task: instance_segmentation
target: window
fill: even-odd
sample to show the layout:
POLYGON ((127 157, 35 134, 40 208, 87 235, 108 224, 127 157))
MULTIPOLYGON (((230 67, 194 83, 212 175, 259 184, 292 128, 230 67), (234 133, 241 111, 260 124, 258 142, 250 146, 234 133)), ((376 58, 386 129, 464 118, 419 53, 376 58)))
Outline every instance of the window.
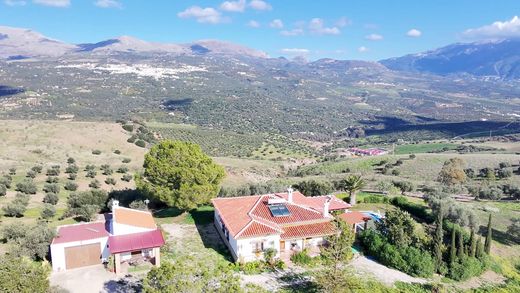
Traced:
POLYGON ((252 251, 253 253, 262 252, 264 249, 264 242, 253 242, 252 245, 252 251))

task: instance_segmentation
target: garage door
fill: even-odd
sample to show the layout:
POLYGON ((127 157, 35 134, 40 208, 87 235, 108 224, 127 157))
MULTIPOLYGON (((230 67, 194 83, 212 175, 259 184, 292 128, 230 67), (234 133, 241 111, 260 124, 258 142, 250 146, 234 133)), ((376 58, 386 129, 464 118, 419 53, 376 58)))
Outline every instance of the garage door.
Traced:
POLYGON ((95 243, 93 244, 83 245, 79 246, 69 247, 65 248, 66 269, 70 269, 99 264, 101 263, 101 254, 100 243, 95 243))

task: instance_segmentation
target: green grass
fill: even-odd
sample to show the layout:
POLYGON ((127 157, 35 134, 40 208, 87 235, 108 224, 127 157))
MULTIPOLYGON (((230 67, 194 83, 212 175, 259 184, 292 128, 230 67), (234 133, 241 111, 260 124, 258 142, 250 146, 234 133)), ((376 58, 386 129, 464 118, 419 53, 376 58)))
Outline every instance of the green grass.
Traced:
POLYGON ((458 144, 446 143, 430 143, 428 144, 412 144, 402 145, 396 146, 395 150, 395 154, 399 155, 404 154, 426 153, 438 151, 445 149, 452 150, 456 148, 458 144))
POLYGON ((184 218, 184 223, 189 224, 208 224, 212 222, 214 218, 214 208, 211 206, 202 206, 198 208, 187 213, 185 219, 184 218))

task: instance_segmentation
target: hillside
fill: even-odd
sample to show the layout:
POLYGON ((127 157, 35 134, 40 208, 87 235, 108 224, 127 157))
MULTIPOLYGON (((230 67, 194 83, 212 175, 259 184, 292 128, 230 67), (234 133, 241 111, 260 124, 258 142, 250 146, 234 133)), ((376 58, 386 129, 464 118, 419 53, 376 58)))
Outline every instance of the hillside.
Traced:
POLYGON ((520 78, 520 39, 507 39, 499 41, 480 42, 472 43, 460 43, 421 53, 383 60, 380 63, 393 70, 412 72, 420 72, 437 74, 441 75, 456 74, 468 74, 478 76, 488 76, 506 79, 516 79, 520 78))

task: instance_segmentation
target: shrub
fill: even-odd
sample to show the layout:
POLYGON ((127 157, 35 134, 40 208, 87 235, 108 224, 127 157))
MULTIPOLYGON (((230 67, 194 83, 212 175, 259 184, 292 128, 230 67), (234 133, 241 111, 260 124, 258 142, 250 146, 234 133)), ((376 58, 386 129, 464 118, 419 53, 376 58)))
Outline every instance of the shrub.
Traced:
POLYGON ((74 164, 71 164, 66 168, 65 173, 70 174, 74 174, 78 173, 79 169, 79 167, 78 166, 74 164))
POLYGON ((501 179, 503 179, 511 177, 513 174, 511 170, 507 169, 499 169, 497 172, 497 176, 501 179))
POLYGON ((309 254, 307 249, 302 249, 304 250, 298 251, 296 252, 291 255, 290 260, 295 264, 306 266, 309 266, 313 264, 313 259, 309 254))
POLYGON ((22 182, 18 183, 16 186, 16 190, 25 194, 36 194, 37 190, 37 188, 33 181, 29 179, 27 179, 22 182))
POLYGON ((29 203, 29 196, 25 194, 22 194, 18 193, 13 200, 9 203, 3 206, 2 209, 4 213, 5 216, 12 217, 22 217, 26 210, 29 203))
POLYGON ((12 167, 13 168, 9 168, 9 175, 16 175, 16 168, 12 167))
POLYGON ((96 179, 94 180, 93 180, 89 183, 89 187, 95 189, 99 189, 101 187, 101 183, 96 179))
POLYGON ((47 220, 53 218, 56 214, 56 210, 54 206, 50 204, 45 204, 43 208, 40 213, 40 217, 43 219, 47 220))
POLYGON ((54 176, 49 176, 46 178, 46 182, 49 183, 57 183, 59 182, 59 178, 54 176))
POLYGON ((48 204, 55 205, 58 203, 59 199, 58 195, 54 193, 46 193, 46 194, 43 199, 43 202, 48 204))
POLYGON ((502 198, 504 194, 502 190, 502 189, 497 186, 489 186, 483 188, 479 191, 478 196, 479 198, 484 199, 498 200, 502 198))
POLYGON ((91 170, 87 171, 87 172, 85 176, 88 178, 95 178, 97 174, 98 173, 94 170, 91 170))
POLYGON ((125 158, 122 160, 123 161, 121 162, 126 164, 131 162, 131 159, 129 158, 125 158))
POLYGON ((131 132, 133 132, 134 128, 134 126, 130 124, 126 124, 121 127, 126 131, 131 132))
POLYGON ((7 192, 7 189, 5 185, 1 184, 0 185, 0 196, 5 196, 7 192))
POLYGON ((96 150, 92 150, 92 154, 95 155, 100 155, 101 154, 101 150, 95 149, 96 150))
POLYGON ((125 166, 122 166, 118 168, 117 172, 119 173, 123 173, 123 174, 128 172, 129 170, 129 168, 125 166))
POLYGON ((459 281, 466 280, 474 276, 480 275, 485 267, 483 263, 476 258, 472 257, 463 257, 462 259, 458 259, 456 262, 452 263, 449 271, 449 277, 455 280, 459 281))
POLYGON ((402 196, 398 196, 391 199, 390 202, 391 204, 400 208, 410 213, 411 214, 416 217, 427 221, 432 221, 431 216, 426 207, 409 201, 408 200, 407 198, 402 196))
POLYGON ((107 179, 106 177, 105 183, 109 185, 114 185, 116 184, 116 180, 114 178, 110 177, 109 177, 107 179))
POLYGON ((117 149, 115 151, 114 149, 114 154, 120 155, 121 153, 121 151, 117 149))
POLYGON ((70 164, 75 164, 76 160, 74 158, 70 157, 67 159, 67 163, 70 164))
POLYGON ((85 166, 85 171, 89 171, 94 170, 96 169, 95 165, 94 165, 89 164, 85 166))
POLYGON ((133 135, 131 137, 127 139, 127 142, 132 143, 133 143, 137 140, 137 136, 133 135))
POLYGON ((110 175, 114 172, 113 171, 110 166, 111 165, 106 164, 102 164, 104 165, 101 165, 100 169, 103 171, 103 175, 110 175))
POLYGON ((511 167, 511 164, 508 162, 502 162, 500 163, 499 164, 499 168, 502 169, 511 167))
POLYGON ((33 171, 39 174, 40 173, 42 172, 43 168, 42 166, 38 165, 36 166, 34 166, 30 169, 33 171))
POLYGON ((391 173, 391 174, 395 176, 399 176, 400 174, 400 170, 396 169, 393 169, 391 173))
POLYGON ((55 168, 49 168, 48 170, 47 168, 46 175, 49 176, 58 176, 60 174, 60 170, 55 168))
POLYGON ((143 210, 147 210, 148 208, 147 204, 142 200, 133 200, 129 205, 130 208, 134 209, 143 210))
POLYGON ((133 176, 129 174, 126 174, 122 176, 121 180, 125 181, 126 182, 130 182, 133 178, 133 176))
POLYGON ((36 177, 36 172, 35 172, 31 170, 32 171, 28 171, 26 177, 33 179, 36 177))
POLYGON ((359 202, 368 203, 387 203, 389 202, 389 198, 385 196, 377 195, 370 195, 365 197, 359 202))
POLYGON ((77 174, 73 173, 71 173, 68 175, 68 179, 71 180, 76 180, 77 176, 77 174))
POLYGON ((12 180, 12 179, 10 175, 5 175, 2 177, 0 177, 0 184, 5 186, 8 190, 9 189, 11 188, 12 180))
POLYGON ((241 270, 247 275, 259 274, 260 273, 264 270, 264 263, 260 261, 251 261, 253 262, 248 262, 241 264, 240 265, 240 270, 241 270))
POLYGON ((415 159, 416 157, 416 155, 414 154, 410 154, 409 157, 411 159, 415 159))
POLYGON ((413 183, 408 181, 393 181, 393 185, 400 189, 401 193, 403 194, 406 192, 413 192, 415 189, 415 187, 413 183))
POLYGON ((99 190, 91 190, 89 191, 76 193, 72 193, 67 200, 67 209, 65 215, 70 216, 76 216, 82 219, 89 221, 93 219, 96 213, 100 212, 105 206, 108 196, 106 192, 99 190))
POLYGON ((137 140, 135 143, 135 145, 143 148, 146 146, 146 142, 142 140, 137 140))
POLYGON ((60 186, 58 184, 52 183, 54 184, 45 184, 43 188, 43 191, 47 193, 54 193, 58 194, 60 191, 60 186))
POLYGON ((76 191, 78 187, 78 184, 77 184, 73 182, 67 182, 64 187, 66 189, 64 190, 72 191, 76 191))

